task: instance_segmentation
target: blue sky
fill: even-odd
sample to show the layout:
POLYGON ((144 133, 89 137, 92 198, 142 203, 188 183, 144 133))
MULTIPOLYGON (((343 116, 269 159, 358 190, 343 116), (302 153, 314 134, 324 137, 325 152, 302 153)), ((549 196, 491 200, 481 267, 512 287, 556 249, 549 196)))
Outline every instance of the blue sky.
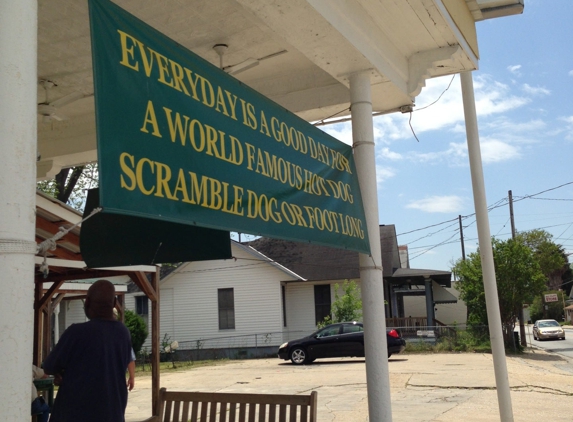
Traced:
MULTIPOLYGON (((487 200, 489 206, 500 205, 489 212, 490 233, 502 240, 512 236, 509 218, 508 191, 513 192, 515 223, 518 232, 540 228, 552 233, 555 242, 563 245, 567 252, 573 252, 573 33, 571 27, 573 0, 526 0, 524 14, 477 23, 480 56, 479 69, 473 73, 487 200)), ((477 236, 459 75, 430 79, 417 100, 415 109, 421 109, 441 97, 437 103, 412 114, 411 124, 418 140, 414 136, 408 122, 411 115, 394 114, 375 117, 375 132, 380 224, 395 224, 399 243, 409 245, 411 267, 448 270, 453 262, 462 256, 457 215, 462 215, 466 254, 477 251, 477 236)), ((351 129, 348 123, 320 127, 342 141, 351 143, 351 129)))

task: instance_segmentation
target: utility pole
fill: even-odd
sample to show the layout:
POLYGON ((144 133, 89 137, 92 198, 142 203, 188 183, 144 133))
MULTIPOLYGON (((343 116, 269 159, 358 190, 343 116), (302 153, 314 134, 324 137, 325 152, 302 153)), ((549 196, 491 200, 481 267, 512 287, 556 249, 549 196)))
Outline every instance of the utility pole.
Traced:
MULTIPOLYGON (((520 342, 522 347, 527 347, 527 341, 526 336, 524 319, 523 304, 520 304, 519 314, 520 336, 520 342)), ((510 217, 512 237, 515 241, 516 235, 515 224, 514 219, 513 204, 512 191, 510 190, 508 191, 509 203, 510 217)))
POLYGON ((459 215, 458 218, 459 222, 460 238, 461 242, 462 258, 465 262, 466 257, 465 254, 465 250, 463 233, 463 229, 461 215, 459 215))

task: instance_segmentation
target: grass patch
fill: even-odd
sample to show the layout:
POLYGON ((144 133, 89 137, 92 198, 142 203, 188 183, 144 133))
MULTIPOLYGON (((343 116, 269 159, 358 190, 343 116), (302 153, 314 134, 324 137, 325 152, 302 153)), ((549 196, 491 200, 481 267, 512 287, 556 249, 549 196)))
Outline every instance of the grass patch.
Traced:
POLYGON ((407 341, 406 346, 405 353, 439 353, 448 352, 491 353, 491 346, 489 338, 482 335, 476 334, 469 331, 458 331, 455 336, 445 336, 437 338, 434 342, 424 340, 412 342, 407 341))

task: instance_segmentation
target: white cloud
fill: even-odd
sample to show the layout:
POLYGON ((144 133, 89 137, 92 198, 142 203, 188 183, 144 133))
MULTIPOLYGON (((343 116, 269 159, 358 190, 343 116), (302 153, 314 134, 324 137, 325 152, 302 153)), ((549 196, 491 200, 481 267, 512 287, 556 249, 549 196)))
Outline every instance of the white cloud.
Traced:
POLYGON ((434 196, 423 199, 410 202, 406 207, 413 209, 418 209, 426 212, 435 213, 447 213, 460 212, 463 208, 464 201, 461 197, 453 195, 448 196, 434 196))
POLYGON ((518 148, 512 145, 502 141, 493 139, 489 140, 480 141, 482 161, 484 164, 500 162, 520 158, 521 154, 518 148))
POLYGON ((347 123, 341 123, 329 125, 321 126, 318 128, 325 132, 342 142, 349 145, 352 145, 352 128, 350 123, 346 122, 347 123))
POLYGON ((396 173, 394 169, 390 167, 377 164, 376 167, 376 179, 378 188, 380 188, 384 182, 393 177, 397 174, 396 173))
POLYGON ((570 76, 573 76, 573 70, 572 70, 568 72, 569 77, 570 76))
POLYGON ((506 85, 492 80, 487 76, 483 76, 475 79, 475 93, 476 111, 479 116, 488 116, 493 114, 497 114, 509 111, 520 107, 532 101, 529 98, 510 95, 510 88, 506 85))
POLYGON ((569 140, 573 140, 573 116, 569 116, 567 117, 563 117, 559 119, 565 122, 566 122, 566 128, 567 134, 565 135, 565 139, 571 141, 569 140))
POLYGON ((392 161, 398 161, 403 159, 403 157, 401 154, 391 151, 388 147, 384 147, 380 149, 378 156, 392 161))
POLYGON ((524 84, 522 90, 528 94, 535 96, 544 95, 550 95, 551 91, 545 88, 541 87, 533 87, 526 83, 524 84))
MULTIPOLYGON (((388 142, 400 139, 413 138, 413 131, 419 138, 422 133, 427 131, 448 130, 456 133, 465 132, 465 122, 460 81, 447 76, 428 80, 427 85, 416 99, 417 106, 412 114, 403 114, 397 113, 375 117, 374 121, 377 142, 382 141, 388 142)), ((489 76, 485 75, 474 76, 474 90, 476 102, 476 113, 481 117, 504 113, 523 106, 531 102, 530 97, 513 95, 509 86, 495 81, 489 76)), ((543 93, 542 88, 530 88, 529 96, 534 92, 543 93)))
POLYGON ((521 72, 519 72, 522 66, 520 65, 514 65, 506 67, 508 68, 506 69, 513 74, 518 75, 518 76, 521 75, 521 72))

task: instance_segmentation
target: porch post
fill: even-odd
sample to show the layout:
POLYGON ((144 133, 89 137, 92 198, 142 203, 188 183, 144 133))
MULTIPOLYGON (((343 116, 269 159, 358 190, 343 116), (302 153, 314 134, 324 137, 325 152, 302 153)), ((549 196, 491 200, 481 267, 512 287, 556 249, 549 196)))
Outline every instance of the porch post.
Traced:
POLYGON ((158 416, 159 408, 160 373, 159 364, 160 366, 159 348, 160 342, 159 338, 160 334, 160 284, 160 267, 157 267, 155 273, 152 277, 151 284, 152 288, 155 292, 155 298, 152 302, 152 327, 151 331, 152 341, 152 405, 152 416, 158 416))
POLYGON ((460 74, 467 136, 468 151, 477 224, 479 244, 487 311, 497 391, 500 418, 502 422, 514 422, 505 353, 493 256, 486 198, 480 146, 472 76, 471 72, 464 72, 460 74))
POLYGON ((383 276, 382 269, 376 175, 370 78, 370 72, 364 71, 350 75, 351 110, 354 154, 360 187, 365 209, 366 225, 370 243, 371 255, 359 254, 359 258, 364 326, 365 333, 364 338, 365 346, 369 420, 375 422, 388 422, 392 420, 386 329, 383 276))
POLYGON ((36 251, 35 232, 35 175, 37 124, 36 104, 37 88, 37 0, 0 1, 0 217, 0 324, 0 371, 3 381, 0 385, 0 414, 5 421, 30 421, 30 414, 33 348, 34 255, 36 251))
POLYGON ((434 321, 435 317, 434 308, 433 292, 432 287, 432 280, 429 278, 425 278, 425 294, 426 302, 427 324, 428 330, 431 330, 435 325, 434 321))

